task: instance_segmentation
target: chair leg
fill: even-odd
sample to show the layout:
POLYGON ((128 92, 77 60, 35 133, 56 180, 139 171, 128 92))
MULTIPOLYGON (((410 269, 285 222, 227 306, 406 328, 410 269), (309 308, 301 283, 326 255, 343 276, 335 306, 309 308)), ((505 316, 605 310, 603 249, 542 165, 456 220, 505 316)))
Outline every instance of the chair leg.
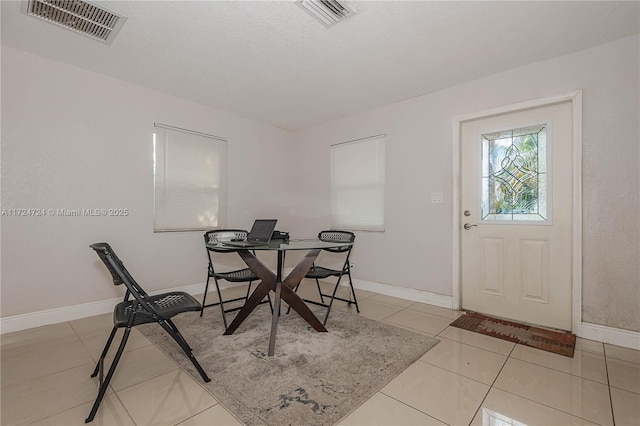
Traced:
POLYGON ((203 315, 204 310, 206 302, 207 292, 208 294, 209 281, 211 277, 209 274, 208 274, 204 292, 203 297, 200 313, 200 317, 204 316, 203 315))
MULTIPOLYGON (((125 331, 117 352, 112 362, 106 377, 103 382, 101 379, 99 392, 89 415, 85 420, 85 424, 93 421, 102 400, 105 394, 111 379, 124 350, 131 331, 131 327, 127 327, 125 331)), ((101 358, 99 365, 103 363, 101 358)), ((104 351, 108 350, 107 346, 104 351)), ((113 332, 111 337, 115 334, 113 332)), ((91 376, 95 378, 95 375, 91 376)))
POLYGON ((187 345, 187 346, 190 351, 194 350, 188 344, 180 332, 175 324, 171 319, 166 319, 165 321, 168 326, 171 327, 172 331, 176 334, 185 345, 187 345))
POLYGON ((319 282, 319 281, 317 278, 315 279, 317 287, 320 297, 322 303, 324 303, 324 298, 319 282))
POLYGON ((225 331, 227 330, 228 326, 226 318, 223 300, 218 281, 214 276, 214 281, 216 286, 217 292, 219 299, 219 305, 221 309, 221 312, 223 320, 225 331))
POLYGON ((115 325, 112 330, 104 348, 101 354, 98 362, 92 374, 91 373, 91 377, 95 377, 98 373, 100 368, 101 363, 104 359, 114 338, 117 331, 117 327, 115 325))
POLYGON ((274 310, 272 301, 270 297, 270 293, 268 293, 267 296, 271 312, 272 315, 273 313, 274 310))
MULTIPOLYGON (((250 296, 250 292, 252 284, 252 281, 250 281, 248 285, 247 294, 246 293, 245 304, 247 299, 248 300, 250 296)), ((273 314, 273 305, 270 296, 270 294, 267 294, 267 298, 270 306, 271 313, 273 314)))
POLYGON ((350 288, 353 296, 353 303, 354 303, 356 307, 357 313, 360 313, 359 307, 356 296, 355 291, 353 286, 351 276, 349 271, 348 275, 350 288))
POLYGON ((342 276, 343 275, 340 275, 335 285, 327 310, 323 323, 326 326, 327 321, 334 301, 335 295, 339 287, 339 284, 341 280, 342 276))
MULTIPOLYGON (((301 283, 298 283, 294 288, 294 291, 296 294, 301 283)), ((286 314, 288 315, 290 313, 291 307, 292 306, 288 306, 288 308, 286 314)), ((272 312, 273 314, 273 309, 272 312)))
POLYGON ((199 363, 193 354, 191 349, 184 338, 175 326, 172 321, 168 320, 161 320, 157 321, 179 345, 183 350, 201 376, 204 382, 210 382, 211 380, 204 371, 199 363))

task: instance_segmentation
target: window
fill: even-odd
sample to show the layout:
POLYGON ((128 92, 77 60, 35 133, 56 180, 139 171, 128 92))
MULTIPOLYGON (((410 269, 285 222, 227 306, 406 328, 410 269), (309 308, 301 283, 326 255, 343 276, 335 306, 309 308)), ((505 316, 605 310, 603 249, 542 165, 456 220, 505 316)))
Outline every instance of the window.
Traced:
POLYGON ((332 227, 343 229, 379 231, 384 231, 385 166, 385 134, 364 139, 333 145, 331 149, 331 185, 332 207, 332 227))
POLYGON ((549 183, 547 154, 549 149, 548 145, 546 125, 530 127, 482 135, 482 221, 532 221, 543 222, 548 221, 549 183))
POLYGON ((154 232, 202 230, 224 226, 226 219, 226 157, 227 141, 222 138, 201 133, 163 125, 156 123, 153 142, 154 156, 154 232))

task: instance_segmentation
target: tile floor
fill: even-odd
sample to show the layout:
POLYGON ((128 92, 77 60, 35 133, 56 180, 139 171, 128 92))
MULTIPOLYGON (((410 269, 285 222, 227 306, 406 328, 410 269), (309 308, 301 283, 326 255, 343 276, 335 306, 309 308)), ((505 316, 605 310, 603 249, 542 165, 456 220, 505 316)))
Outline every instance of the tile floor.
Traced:
MULTIPOLYGON (((640 352, 597 342, 579 339, 575 357, 572 359, 447 326, 459 312, 364 291, 357 291, 362 316, 440 338, 440 343, 341 421, 340 425, 564 425, 590 424, 639 426, 640 422, 640 352)), ((97 393, 96 381, 89 377, 111 327, 111 315, 108 314, 4 335, 1 341, 1 425, 82 425, 97 393)), ((143 336, 135 330, 94 422, 98 425, 236 425, 240 424, 216 399, 143 336)), ((315 286, 308 282, 301 290, 308 298, 315 294, 315 286)), ((218 308, 209 308, 205 315, 219 315, 218 308)), ((347 310, 345 304, 336 301, 335 309, 347 310)), ((233 294, 243 289, 230 289, 227 293, 233 294)))

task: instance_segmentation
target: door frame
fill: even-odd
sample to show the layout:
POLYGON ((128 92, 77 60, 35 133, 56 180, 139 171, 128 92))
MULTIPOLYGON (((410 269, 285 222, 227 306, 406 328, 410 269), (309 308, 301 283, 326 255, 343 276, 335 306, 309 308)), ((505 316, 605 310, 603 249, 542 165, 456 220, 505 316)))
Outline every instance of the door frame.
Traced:
POLYGON ((580 335, 582 320, 582 90, 576 90, 564 94, 517 103, 477 112, 454 117, 453 124, 452 168, 453 172, 452 189, 452 208, 453 212, 452 225, 452 309, 462 309, 461 295, 462 291, 461 263, 462 259, 461 244, 461 151, 461 127, 465 122, 478 119, 571 101, 572 111, 572 159, 573 165, 572 180, 572 259, 571 263, 572 271, 572 332, 580 335))

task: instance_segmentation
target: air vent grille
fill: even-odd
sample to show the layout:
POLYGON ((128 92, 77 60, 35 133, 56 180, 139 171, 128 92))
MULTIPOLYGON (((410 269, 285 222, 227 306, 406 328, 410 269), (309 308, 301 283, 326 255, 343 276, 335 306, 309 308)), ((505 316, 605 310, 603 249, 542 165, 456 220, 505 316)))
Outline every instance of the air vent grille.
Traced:
POLYGON ((328 28, 342 21, 355 14, 355 11, 347 5, 334 0, 300 0, 297 2, 300 7, 321 23, 328 28))
POLYGON ((110 44, 126 20, 127 18, 96 4, 80 0, 29 0, 27 4, 27 14, 44 20, 82 34, 105 43, 110 44))

